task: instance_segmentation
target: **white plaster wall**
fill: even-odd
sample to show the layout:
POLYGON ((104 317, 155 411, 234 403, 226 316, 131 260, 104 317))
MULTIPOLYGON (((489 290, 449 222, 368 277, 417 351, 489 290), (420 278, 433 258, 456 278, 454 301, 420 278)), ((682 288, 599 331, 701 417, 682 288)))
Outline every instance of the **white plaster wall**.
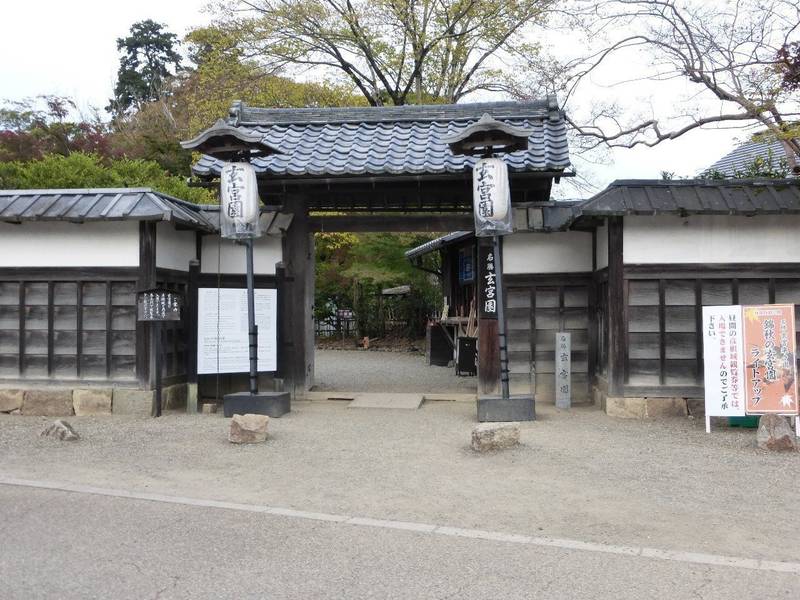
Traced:
POLYGON ((0 267, 137 267, 139 263, 139 223, 131 221, 72 223, 64 222, 25 222, 18 225, 0 222, 0 267))
POLYGON ((751 263, 774 262, 800 262, 800 216, 786 215, 748 217, 720 215, 695 215, 685 218, 665 215, 661 216, 624 216, 624 231, 623 248, 624 262, 629 264, 678 263, 751 263))
MULTIPOLYGON (((205 273, 217 273, 218 263, 218 242, 221 249, 219 253, 220 269, 222 273, 245 274, 245 247, 234 243, 230 240, 222 239, 215 235, 203 236, 202 248, 201 271, 205 273)), ((256 274, 267 275, 275 275, 275 263, 282 261, 282 251, 281 238, 277 236, 263 236, 256 240, 254 247, 254 269, 256 274)))
POLYGON ((567 231, 551 233, 516 233, 505 237, 503 244, 503 272, 507 274, 530 274, 572 272, 592 272, 592 237, 590 232, 567 231))
POLYGON ((156 267, 185 271, 189 271, 189 261, 196 258, 195 231, 177 231, 171 223, 159 222, 156 229, 156 267))
POLYGON ((596 266, 598 270, 608 266, 608 226, 606 222, 605 224, 597 228, 596 235, 596 266))

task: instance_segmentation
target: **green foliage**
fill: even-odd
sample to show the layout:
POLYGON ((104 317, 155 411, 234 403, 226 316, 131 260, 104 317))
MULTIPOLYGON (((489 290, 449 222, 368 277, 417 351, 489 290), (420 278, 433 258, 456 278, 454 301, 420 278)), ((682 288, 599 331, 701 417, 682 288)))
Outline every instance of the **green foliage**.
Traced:
POLYGON ((156 162, 123 158, 104 161, 97 155, 74 152, 68 156, 52 154, 37 160, 5 162, 0 163, 0 189, 94 188, 148 187, 184 200, 199 203, 216 203, 214 193, 206 189, 189 187, 184 178, 169 175, 156 162))
POLYGON ((401 234, 378 233, 360 234, 325 233, 316 235, 316 318, 321 320, 331 317, 336 309, 353 309, 359 334, 373 337, 381 334, 379 299, 381 289, 403 285, 411 285, 412 293, 401 299, 384 300, 395 304, 395 310, 399 318, 409 321, 409 330, 406 334, 412 336, 420 335, 424 330, 426 315, 441 303, 441 294, 438 283, 428 274, 412 267, 404 255, 405 251, 433 238, 430 234, 405 233, 401 234))
POLYGON ((129 37, 117 38, 117 49, 122 52, 114 94, 107 109, 116 115, 120 115, 144 102, 158 100, 164 91, 166 82, 180 67, 181 58, 175 49, 178 44, 177 36, 165 30, 164 26, 149 19, 132 24, 129 37))

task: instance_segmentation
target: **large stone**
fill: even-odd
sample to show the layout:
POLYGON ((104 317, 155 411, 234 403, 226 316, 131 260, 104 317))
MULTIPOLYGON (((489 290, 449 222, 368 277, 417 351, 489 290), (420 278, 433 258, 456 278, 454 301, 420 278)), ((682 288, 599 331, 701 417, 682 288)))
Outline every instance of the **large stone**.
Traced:
POLYGON ((111 414, 112 410, 112 388, 95 388, 91 389, 73 389, 73 405, 74 411, 76 416, 95 415, 104 415, 111 414))
POLYGON ((179 383, 167 387, 162 390, 162 408, 165 410, 182 409, 186 407, 187 399, 187 383, 179 383))
POLYGON ((11 412, 21 408, 23 403, 24 391, 16 389, 0 389, 0 412, 11 412))
POLYGON ((152 391, 124 388, 114 388, 112 402, 112 412, 115 414, 139 416, 151 416, 154 392, 152 391))
POLYGON ((797 448, 797 442, 794 433, 791 428, 788 418, 778 415, 768 414, 760 417, 757 435, 757 444, 759 448, 772 451, 795 451, 797 448))
POLYGON ((644 419, 647 413, 646 398, 609 397, 606 397, 605 404, 605 411, 607 415, 615 418, 638 419, 644 419))
POLYGON ((57 420, 40 433, 41 436, 50 437, 64 441, 76 441, 81 438, 68 422, 61 420, 57 420))
POLYGON ((217 413, 218 408, 218 404, 214 403, 203 403, 201 409, 203 414, 213 414, 217 413))
POLYGON ((21 412, 24 415, 47 416, 69 416, 73 414, 73 402, 71 389, 34 389, 25 391, 21 412))
POLYGON ((229 434, 229 442, 239 444, 248 443, 257 443, 266 441, 269 417, 265 415, 251 414, 242 415, 236 414, 232 417, 229 434))
POLYGON ((493 451, 511 447, 519 444, 520 434, 519 423, 480 423, 473 428, 471 445, 472 449, 478 452, 482 452, 493 451))
POLYGON ((684 417, 688 416, 686 399, 680 398, 647 398, 645 403, 646 409, 646 416, 649 418, 672 417, 684 417))

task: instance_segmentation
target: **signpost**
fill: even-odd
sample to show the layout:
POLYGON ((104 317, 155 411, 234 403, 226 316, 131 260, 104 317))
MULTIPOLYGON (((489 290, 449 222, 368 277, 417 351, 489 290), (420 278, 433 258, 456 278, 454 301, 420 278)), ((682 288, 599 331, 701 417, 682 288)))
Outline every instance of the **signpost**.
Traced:
POLYGON ((706 431, 710 432, 710 417, 733 417, 771 413, 792 416, 800 423, 798 406, 794 305, 762 305, 758 306, 703 306, 703 334, 706 431))
POLYGON ((557 408, 567 409, 571 407, 571 334, 566 332, 556 332, 555 337, 555 403, 557 408))
POLYGON ((152 410, 152 415, 159 418, 162 413, 162 391, 161 378, 162 368, 161 331, 160 322, 180 321, 183 302, 182 296, 170 290, 157 288, 137 292, 137 320, 151 323, 151 334, 154 338, 155 344, 154 352, 156 365, 155 370, 155 392, 152 410))

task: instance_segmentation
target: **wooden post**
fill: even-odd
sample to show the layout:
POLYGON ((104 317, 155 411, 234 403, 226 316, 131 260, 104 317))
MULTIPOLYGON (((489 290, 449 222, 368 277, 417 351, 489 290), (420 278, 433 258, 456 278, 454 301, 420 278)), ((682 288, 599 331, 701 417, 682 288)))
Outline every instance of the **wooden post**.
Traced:
POLYGON ((289 381, 294 395, 302 395, 313 385, 314 365, 314 331, 313 312, 314 290, 314 239, 309 227, 309 218, 304 205, 300 204, 283 239, 283 255, 284 263, 288 276, 286 281, 287 299, 284 315, 278 315, 279 319, 285 322, 287 342, 291 344, 293 354, 286 363, 285 376, 289 381))
POLYGON ((199 260, 190 260, 189 265, 189 272, 183 314, 184 330, 187 337, 186 360, 187 386, 187 414, 197 413, 198 404, 197 344, 198 308, 197 308, 200 266, 199 260))
MULTIPOLYGON (((481 318, 482 311, 478 307, 478 382, 477 391, 479 397, 485 396, 496 395, 500 394, 500 351, 498 318, 481 318)), ((480 290, 485 273, 484 267, 479 257, 478 261, 476 290, 480 290)), ((478 246, 491 248, 492 244, 491 238, 478 238, 478 246)), ((482 294, 478 293, 479 302, 482 294)))
MULTIPOLYGON (((137 291, 155 288, 157 283, 156 274, 156 222, 141 221, 139 225, 139 268, 137 280, 137 291)), ((147 323, 137 321, 136 328, 136 373, 141 389, 153 389, 156 364, 155 359, 154 345, 155 340, 147 323)))
POLYGON ((612 397, 622 397, 624 393, 625 346, 626 323, 625 319, 627 299, 624 294, 623 257, 623 217, 609 217, 608 222, 608 331, 609 336, 608 349, 609 390, 608 395, 612 397))

